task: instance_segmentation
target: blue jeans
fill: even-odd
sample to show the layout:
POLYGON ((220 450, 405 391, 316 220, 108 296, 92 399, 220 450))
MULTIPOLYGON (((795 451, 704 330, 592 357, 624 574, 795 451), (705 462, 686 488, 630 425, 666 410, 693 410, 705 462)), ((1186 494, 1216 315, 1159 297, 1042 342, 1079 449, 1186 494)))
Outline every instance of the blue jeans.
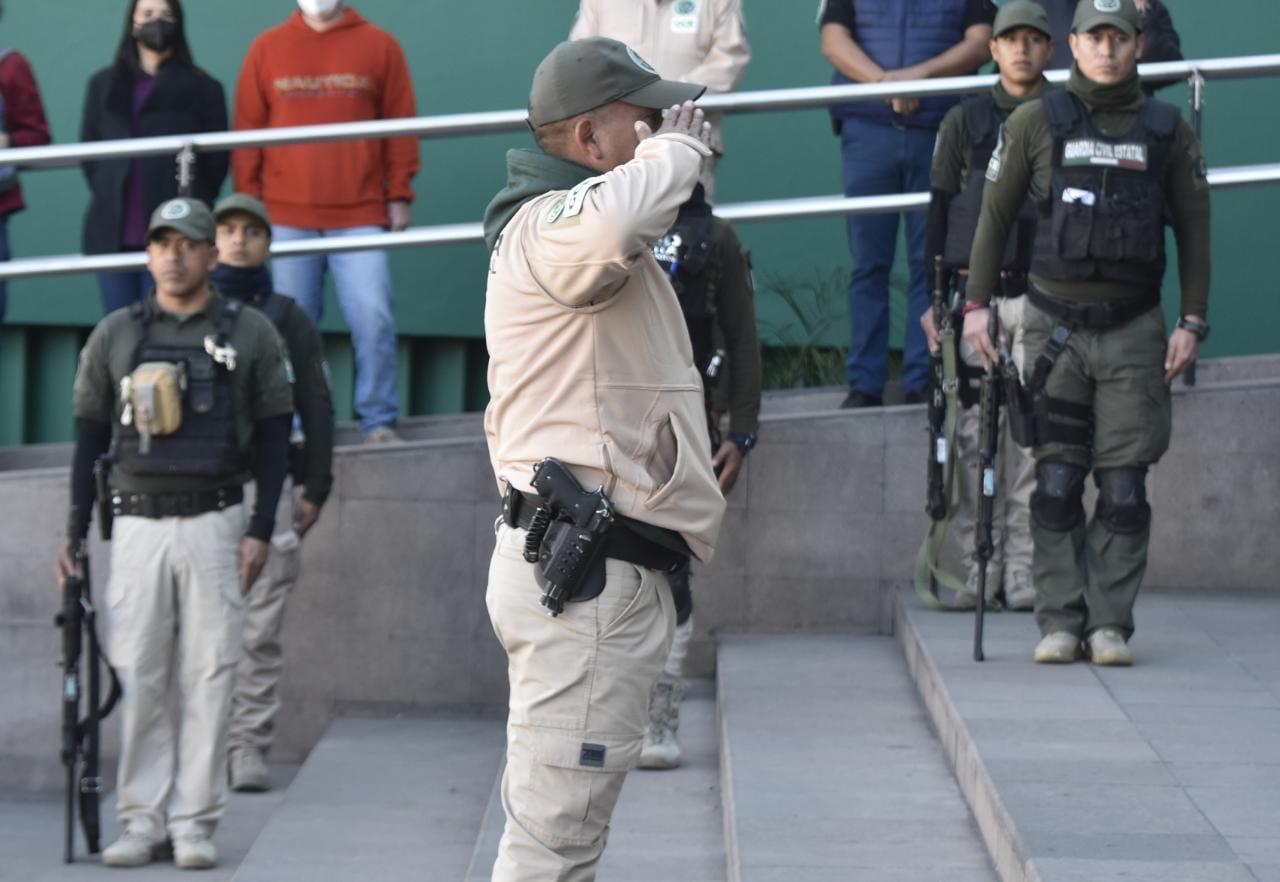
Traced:
MULTIPOLYGON (((318 325, 324 310, 324 275, 327 268, 333 274, 339 306, 351 334, 356 370, 354 396, 360 431, 367 434, 380 427, 395 426, 400 407, 396 381, 396 332, 393 311, 393 297, 388 256, 384 250, 273 259, 271 266, 275 290, 296 300, 300 306, 318 325)), ((320 237, 336 238, 384 232, 376 226, 321 230, 274 225, 273 241, 283 242, 320 237)))
MULTIPOLYGON (((8 215, 0 215, 0 261, 8 261, 11 256, 7 229, 8 223, 8 215)), ((7 304, 7 280, 0 280, 0 322, 3 322, 7 304)))
POLYGON ((109 273, 99 273, 97 277, 104 316, 122 308, 126 308, 150 295, 154 287, 154 281, 149 271, 145 270, 109 273))
MULTIPOLYGON (((853 270, 848 295, 852 339, 845 371, 851 390, 881 396, 886 381, 889 328, 889 282, 896 249, 899 214, 874 214, 847 217, 848 234, 853 270)), ((897 127, 845 119, 842 130, 843 182, 846 197, 929 191, 931 163, 936 131, 897 127)), ((926 341, 918 320, 928 307, 928 277, 925 261, 926 212, 905 213, 910 274, 907 301, 901 386, 906 392, 923 391, 928 380, 928 354, 926 341)))

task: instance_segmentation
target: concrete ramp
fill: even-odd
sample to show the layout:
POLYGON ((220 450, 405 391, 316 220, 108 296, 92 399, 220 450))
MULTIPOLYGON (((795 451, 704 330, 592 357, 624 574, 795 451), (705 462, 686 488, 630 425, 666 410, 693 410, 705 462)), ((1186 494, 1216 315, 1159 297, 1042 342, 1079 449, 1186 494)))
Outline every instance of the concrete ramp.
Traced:
POLYGON ((503 751, 504 729, 501 719, 443 718, 383 720, 337 719, 320 741, 233 878, 238 882, 373 881, 456 882, 464 877, 503 751))
POLYGON ((995 882, 996 877, 977 830, 930 726, 898 647, 889 636, 722 636, 718 657, 719 728, 729 881, 735 882, 995 882))

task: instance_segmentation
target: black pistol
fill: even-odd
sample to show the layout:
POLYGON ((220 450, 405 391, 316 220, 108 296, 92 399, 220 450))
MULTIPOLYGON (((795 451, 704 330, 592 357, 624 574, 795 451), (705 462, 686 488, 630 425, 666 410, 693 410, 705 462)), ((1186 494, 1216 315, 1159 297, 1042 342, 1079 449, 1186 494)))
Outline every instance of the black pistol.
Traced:
POLYGON ((576 596, 589 578, 603 580, 603 567, 595 566, 603 562, 605 537, 615 521, 614 507, 601 487, 586 492, 561 461, 548 457, 535 467, 532 485, 544 502, 550 517, 539 518, 540 536, 531 527, 529 540, 538 542, 538 564, 535 573, 543 592, 541 602, 553 617, 563 611, 564 603, 576 596))

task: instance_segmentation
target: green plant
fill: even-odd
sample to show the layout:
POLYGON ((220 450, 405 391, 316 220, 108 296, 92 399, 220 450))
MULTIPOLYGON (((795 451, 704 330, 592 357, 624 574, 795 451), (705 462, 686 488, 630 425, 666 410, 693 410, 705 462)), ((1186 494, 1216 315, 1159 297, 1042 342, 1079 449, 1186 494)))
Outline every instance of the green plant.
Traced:
POLYGON ((848 282, 848 271, 837 269, 824 276, 817 272, 811 280, 795 280, 776 275, 765 276, 760 291, 778 299, 785 307, 785 317, 779 322, 762 322, 764 333, 773 343, 763 350, 763 387, 769 389, 843 385, 846 348, 831 345, 826 342, 845 321, 844 300, 848 282))

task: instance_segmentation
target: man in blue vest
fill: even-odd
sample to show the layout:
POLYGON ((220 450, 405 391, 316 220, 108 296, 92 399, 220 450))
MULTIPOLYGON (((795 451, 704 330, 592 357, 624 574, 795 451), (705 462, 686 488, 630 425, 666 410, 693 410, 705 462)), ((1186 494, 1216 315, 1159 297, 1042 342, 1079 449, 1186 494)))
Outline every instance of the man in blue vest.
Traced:
MULTIPOLYGON (((824 0, 819 12, 822 52, 835 68, 833 84, 913 80, 971 74, 990 59, 989 46, 996 9, 991 0, 824 0)), ((844 191, 847 197, 929 191, 933 144, 942 117, 958 100, 950 97, 850 102, 831 107, 835 130, 842 138, 844 191)), ((889 277, 894 261, 898 227, 897 215, 875 214, 848 218, 848 230, 853 272, 848 295, 852 336, 846 371, 850 390, 843 407, 881 406, 887 370, 889 318, 889 277)), ((910 269, 908 316, 919 316, 928 308, 927 273, 924 260, 926 221, 924 213, 907 214, 907 244, 910 269)), ((913 321, 906 322, 901 382, 907 403, 923 403, 928 377, 928 353, 923 330, 913 321)))

